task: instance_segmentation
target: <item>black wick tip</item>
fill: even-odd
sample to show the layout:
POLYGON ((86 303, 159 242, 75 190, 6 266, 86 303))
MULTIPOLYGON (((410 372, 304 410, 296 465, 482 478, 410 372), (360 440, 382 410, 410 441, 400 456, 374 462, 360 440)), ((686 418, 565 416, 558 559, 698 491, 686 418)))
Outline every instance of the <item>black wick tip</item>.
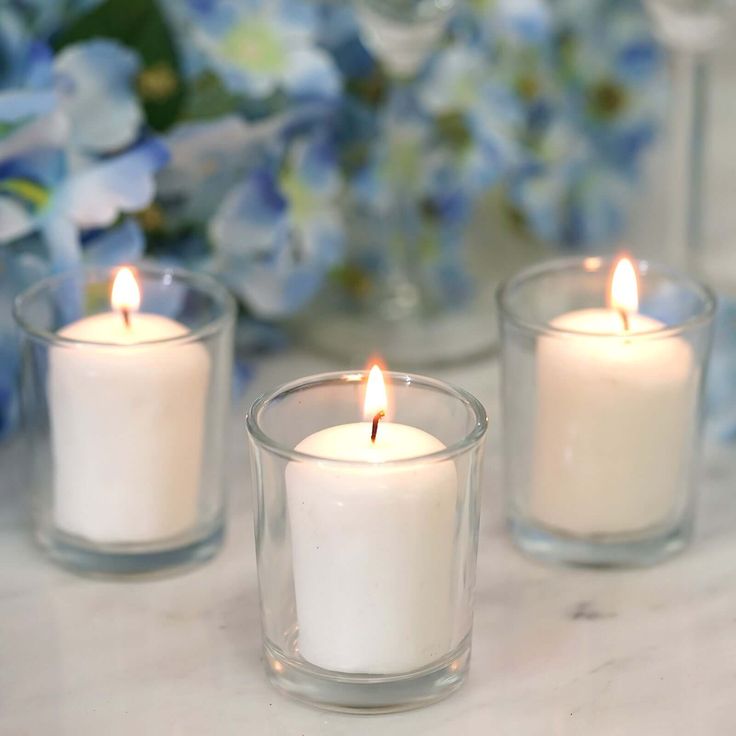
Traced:
POLYGON ((625 331, 628 331, 630 328, 629 317, 625 309, 618 309, 619 313, 621 317, 625 331))
POLYGON ((121 310, 124 322, 126 327, 130 328, 130 310, 126 309, 121 310))
POLYGON ((378 424, 380 420, 385 416, 385 412, 381 409, 374 417, 372 423, 371 441, 375 444, 378 428, 378 424))

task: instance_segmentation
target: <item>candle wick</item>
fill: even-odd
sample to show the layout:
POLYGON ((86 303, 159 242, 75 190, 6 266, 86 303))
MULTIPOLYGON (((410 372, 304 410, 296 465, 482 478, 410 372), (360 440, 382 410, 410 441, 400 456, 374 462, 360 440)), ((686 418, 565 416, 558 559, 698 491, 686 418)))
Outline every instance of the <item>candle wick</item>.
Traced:
POLYGON ((126 328, 130 328, 130 310, 126 309, 127 308, 122 308, 121 310, 123 319, 125 324, 126 328))
POLYGON ((625 331, 629 331, 630 327, 629 317, 625 309, 617 309, 621 317, 625 331))
POLYGON ((372 423, 371 442, 375 443, 378 429, 378 424, 380 420, 385 416, 385 412, 381 409, 374 417, 372 423))

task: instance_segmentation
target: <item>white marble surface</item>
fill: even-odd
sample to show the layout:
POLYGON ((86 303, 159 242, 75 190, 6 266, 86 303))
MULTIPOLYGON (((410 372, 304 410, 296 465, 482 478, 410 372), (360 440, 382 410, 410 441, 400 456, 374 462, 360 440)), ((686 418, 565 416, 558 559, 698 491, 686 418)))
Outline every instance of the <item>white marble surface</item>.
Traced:
POLYGON ((46 562, 31 542, 24 505, 21 455, 17 445, 0 448, 0 735, 53 734, 155 734, 360 735, 492 733, 499 736, 570 734, 671 736, 732 734, 736 729, 736 462, 733 450, 709 451, 697 539, 686 554, 650 570, 599 572, 543 566, 519 556, 502 533, 498 459, 497 365, 490 362, 438 375, 466 386, 486 403, 491 421, 485 480, 473 654, 470 677, 463 689, 442 703, 411 713, 366 717, 322 713, 286 699, 270 688, 261 665, 255 563, 243 417, 246 404, 263 388, 297 376, 333 367, 324 361, 294 352, 266 359, 233 417, 230 484, 232 514, 228 539, 220 556, 204 568, 162 581, 114 583, 81 579, 46 562))

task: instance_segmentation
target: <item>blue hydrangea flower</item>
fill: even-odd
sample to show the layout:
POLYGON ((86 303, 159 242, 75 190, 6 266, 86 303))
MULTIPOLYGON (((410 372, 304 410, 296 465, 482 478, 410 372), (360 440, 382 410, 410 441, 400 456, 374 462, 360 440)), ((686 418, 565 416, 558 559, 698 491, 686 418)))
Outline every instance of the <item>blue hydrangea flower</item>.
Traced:
POLYGON ((492 17, 496 33, 506 41, 531 45, 540 45, 548 42, 553 28, 552 8, 546 0, 497 0, 493 9, 492 17))
POLYGON ((525 154, 507 182, 510 200, 533 233, 549 242, 581 248, 608 245, 619 236, 625 224, 627 210, 641 176, 642 154, 653 139, 659 126, 663 108, 660 83, 661 64, 642 9, 628 0, 619 3, 563 1, 556 5, 547 41, 518 48, 518 41, 509 43, 507 35, 499 34, 499 72, 506 88, 515 90, 523 111, 523 122, 515 132, 525 154))
POLYGON ((340 76, 329 54, 315 44, 319 18, 316 7, 309 3, 292 0, 191 0, 183 2, 174 1, 170 6, 172 14, 185 29, 201 56, 201 65, 215 72, 231 92, 259 99, 268 97, 281 90, 292 98, 335 98, 341 90, 340 76))
POLYGON ((564 113, 579 124, 582 132, 589 137, 604 165, 615 168, 633 178, 637 176, 642 153, 655 137, 665 103, 665 84, 660 52, 640 7, 625 1, 616 7, 604 6, 598 15, 588 18, 584 13, 580 16, 562 16, 567 32, 574 31, 576 41, 570 45, 566 67, 570 82, 564 113))
POLYGON ((31 234, 39 228, 42 214, 50 202, 51 192, 56 184, 64 175, 64 157, 60 151, 42 146, 18 152, 14 149, 12 140, 0 141, 0 216, 0 243, 8 243, 31 234), (7 151, 7 143, 11 143, 10 151, 7 151))
POLYGON ((16 129, 29 121, 50 113, 57 104, 52 90, 53 80, 52 51, 44 41, 35 38, 19 13, 13 6, 0 7, 0 139, 11 134, 16 129))
POLYGON ((138 137, 143 120, 143 113, 135 92, 135 78, 139 68, 139 60, 135 54, 114 41, 97 40, 68 46, 53 61, 48 48, 41 44, 32 44, 27 51, 28 59, 0 93, 0 125, 16 126, 37 121, 40 127, 58 127, 60 120, 65 122, 66 146, 72 154, 86 155, 117 151, 131 144, 138 137))
POLYGON ((452 150, 431 143, 435 132, 431 119, 420 117, 394 121, 390 133, 381 138, 371 150, 369 159, 351 178, 350 194, 355 205, 373 212, 378 217, 389 218, 406 228, 412 216, 421 217, 418 211, 424 208, 431 208, 431 217, 436 220, 457 222, 469 214, 471 203, 478 192, 467 172, 465 162, 452 150))
POLYGON ((367 207, 384 217, 397 207, 401 208, 403 204, 414 204, 422 198, 425 186, 424 166, 426 162, 422 155, 429 149, 431 130, 429 120, 412 111, 395 117, 390 123, 390 128, 374 142, 364 165, 357 170, 351 179, 351 194, 359 205, 367 207))
POLYGON ((468 185, 475 194, 484 191, 497 182, 517 157, 514 142, 514 131, 519 119, 519 107, 508 89, 502 87, 494 80, 492 67, 487 58, 478 48, 456 43, 436 56, 418 87, 418 99, 428 114, 437 118, 441 129, 447 127, 447 135, 458 139, 456 146, 458 161, 468 185))
POLYGON ((143 112, 135 91, 135 80, 140 68, 140 61, 136 54, 116 42, 108 40, 96 40, 68 46, 54 60, 55 87, 61 109, 70 121, 70 136, 69 145, 80 151, 90 153, 100 153, 119 150, 128 146, 138 137, 143 121, 143 112))
POLYGON ((170 152, 170 161, 157 178, 157 199, 166 209, 166 215, 174 224, 205 223, 213 214, 227 193, 243 175, 246 168, 257 159, 256 147, 270 143, 279 133, 282 127, 281 120, 268 120, 261 123, 247 123, 234 114, 216 120, 186 123, 176 126, 165 138, 166 145, 170 152))
POLYGON ((450 308, 456 308, 465 305, 475 292, 476 286, 476 281, 464 258, 465 228, 450 224, 441 226, 436 234, 439 240, 437 258, 428 264, 429 268, 425 278, 425 283, 435 303, 450 308))
POLYGON ((360 31, 353 4, 348 3, 325 3, 317 5, 317 17, 316 40, 322 46, 332 49, 338 48, 359 38, 360 31))
POLYGON ((0 244, 39 231, 44 234, 54 266, 59 269, 76 262, 81 254, 79 234, 82 230, 105 227, 113 224, 121 213, 138 211, 149 204, 154 194, 154 174, 167 160, 167 151, 162 144, 154 140, 148 140, 119 155, 90 162, 80 170, 71 170, 60 151, 46 150, 33 151, 21 156, 4 159, 0 142, 0 215, 0 244))
POLYGON ((54 265, 61 269, 80 258, 79 230, 111 225, 120 213, 134 211, 147 205, 154 194, 153 175, 164 163, 167 154, 159 142, 147 141, 130 150, 124 149, 138 138, 142 122, 142 113, 133 88, 139 62, 134 54, 115 42, 100 40, 69 46, 53 61, 45 54, 34 54, 14 79, 24 83, 24 88, 0 91, 0 126, 7 125, 5 137, 0 139, 0 242, 8 242, 36 231, 45 234, 54 265), (119 155, 98 156, 124 150, 119 155))
MULTIPOLYGON (((341 258, 343 234, 337 205, 345 175, 351 200, 367 210, 373 261, 378 239, 393 245, 402 231, 423 290, 438 304, 462 303, 471 287, 459 247, 474 203, 498 183, 535 236, 580 247, 610 242, 620 232, 644 151, 657 131, 661 62, 638 0, 478 0, 453 6, 453 16, 412 58, 410 78, 393 85, 384 53, 372 54, 354 5, 306 0, 158 0, 176 32, 186 78, 196 86, 185 115, 199 115, 211 93, 217 108, 232 113, 218 120, 178 122, 164 142, 172 151, 171 165, 158 178, 156 206, 147 215, 161 214, 157 245, 177 238, 171 257, 184 258, 209 236, 219 268, 252 310, 268 319, 300 308, 317 290, 327 271, 341 258)), ((145 118, 134 87, 141 66, 137 55, 122 44, 102 39, 73 44, 54 56, 49 43, 76 14, 102 1, 0 0, 0 243, 37 234, 48 244, 53 268, 62 268, 84 257, 109 263, 141 254, 144 239, 136 222, 123 216, 149 204, 154 194, 154 176, 166 158, 164 146, 145 137, 145 118)), ((0 374, 0 433, 4 385, 0 374)), ((6 353, 0 329, 0 355, 6 353)))
POLYGON ((340 258, 343 242, 342 224, 336 207, 336 199, 340 190, 340 180, 332 144, 321 135, 292 142, 282 167, 277 163, 261 167, 251 173, 228 194, 210 224, 210 235, 216 249, 219 271, 234 291, 261 317, 272 318, 291 313, 305 305, 315 294, 328 271, 340 258))
POLYGON ((12 6, 2 6, 0 10, 0 89, 25 87, 38 89, 49 84, 51 80, 51 65, 52 53, 50 47, 30 29, 18 11, 12 6))
POLYGON ((578 154, 571 150, 568 156, 547 164, 536 163, 518 171, 509 181, 508 191, 511 202, 524 216, 527 227, 539 238, 547 242, 579 249, 603 246, 613 241, 619 234, 623 225, 623 218, 633 195, 630 184, 615 171, 599 165, 586 154, 586 147, 583 143, 578 154))
POLYGON ((390 270, 395 259, 391 252, 398 248, 403 252, 400 259, 408 264, 424 297, 434 305, 453 306, 464 303, 472 292, 472 283, 462 258, 464 231, 474 202, 480 190, 468 172, 467 160, 451 145, 443 145, 437 141, 435 121, 409 106, 397 115, 373 147, 369 161, 352 177, 350 190, 351 218, 360 230, 350 256, 350 267, 371 280, 390 270))
POLYGON ((318 45, 328 51, 344 78, 355 80, 365 79, 376 70, 377 64, 376 60, 366 48, 360 34, 360 28, 353 4, 329 3, 318 5, 319 17, 316 38, 318 45))

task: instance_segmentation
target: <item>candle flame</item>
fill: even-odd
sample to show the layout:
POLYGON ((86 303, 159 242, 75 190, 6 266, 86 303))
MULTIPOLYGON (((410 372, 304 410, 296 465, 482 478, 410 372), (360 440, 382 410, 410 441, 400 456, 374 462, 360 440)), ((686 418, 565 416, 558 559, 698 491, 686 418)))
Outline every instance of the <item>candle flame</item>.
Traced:
POLYGON ((111 304, 114 309, 126 313, 139 310, 141 299, 140 290, 133 272, 129 267, 123 267, 118 270, 113 283, 111 295, 111 304))
POLYGON ((374 364, 370 370, 366 390, 364 405, 364 419, 371 420, 381 412, 386 413, 387 409, 387 397, 386 388, 382 372, 378 365, 374 364))
POLYGON ((639 307, 637 275, 634 265, 629 257, 623 256, 616 263, 611 280, 610 293, 610 307, 625 314, 637 313, 639 307))

